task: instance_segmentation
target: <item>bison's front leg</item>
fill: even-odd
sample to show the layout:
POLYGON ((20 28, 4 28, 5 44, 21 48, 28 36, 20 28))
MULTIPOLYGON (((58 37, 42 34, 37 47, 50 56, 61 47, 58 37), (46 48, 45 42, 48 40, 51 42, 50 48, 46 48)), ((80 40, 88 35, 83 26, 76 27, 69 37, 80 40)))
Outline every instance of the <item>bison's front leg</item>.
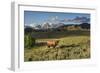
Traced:
POLYGON ((54 48, 57 46, 53 45, 53 49, 54 48))
POLYGON ((50 48, 49 44, 47 47, 50 48))

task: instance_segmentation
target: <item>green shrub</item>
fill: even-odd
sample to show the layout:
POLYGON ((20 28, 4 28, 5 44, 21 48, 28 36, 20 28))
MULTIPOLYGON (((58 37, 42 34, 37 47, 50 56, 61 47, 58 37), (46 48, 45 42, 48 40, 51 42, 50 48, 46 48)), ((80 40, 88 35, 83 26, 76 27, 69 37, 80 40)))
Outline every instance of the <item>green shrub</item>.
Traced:
POLYGON ((34 46, 35 44, 35 38, 33 38, 31 34, 28 34, 24 36, 24 47, 26 48, 30 48, 34 46))

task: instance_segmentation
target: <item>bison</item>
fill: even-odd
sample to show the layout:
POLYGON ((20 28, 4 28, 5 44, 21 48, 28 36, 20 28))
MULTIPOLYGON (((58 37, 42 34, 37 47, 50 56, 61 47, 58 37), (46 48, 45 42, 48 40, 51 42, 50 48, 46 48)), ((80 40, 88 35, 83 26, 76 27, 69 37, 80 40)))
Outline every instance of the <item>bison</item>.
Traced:
POLYGON ((60 40, 49 40, 51 41, 47 41, 47 44, 48 48, 53 47, 54 48, 58 45, 59 41, 60 40))

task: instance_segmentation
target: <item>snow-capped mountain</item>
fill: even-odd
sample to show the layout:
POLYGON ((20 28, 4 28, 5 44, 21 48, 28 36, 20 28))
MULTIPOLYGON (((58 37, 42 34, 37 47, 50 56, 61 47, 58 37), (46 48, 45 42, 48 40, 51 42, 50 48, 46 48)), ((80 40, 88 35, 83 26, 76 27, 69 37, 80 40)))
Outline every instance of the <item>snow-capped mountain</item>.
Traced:
POLYGON ((46 24, 42 24, 42 29, 46 29, 53 28, 57 28, 64 25, 63 23, 55 23, 57 24, 51 23, 44 23, 46 24))
POLYGON ((46 23, 42 23, 44 24, 33 26, 35 25, 31 26, 24 26, 26 27, 30 27, 36 29, 48 29, 53 28, 57 28, 64 25, 64 23, 57 23, 57 24, 45 22, 46 23))
POLYGON ((43 29, 47 29, 51 28, 51 25, 50 24, 46 22, 47 23, 42 24, 41 27, 43 29))

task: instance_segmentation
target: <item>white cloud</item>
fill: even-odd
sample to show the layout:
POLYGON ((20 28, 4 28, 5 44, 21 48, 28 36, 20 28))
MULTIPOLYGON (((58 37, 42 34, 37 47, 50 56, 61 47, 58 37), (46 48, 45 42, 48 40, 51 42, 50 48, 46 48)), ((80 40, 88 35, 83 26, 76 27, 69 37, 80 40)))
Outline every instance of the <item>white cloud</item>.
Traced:
POLYGON ((31 23, 33 24, 25 24, 25 26, 35 27, 36 25, 36 23, 31 23))
POLYGON ((23 24, 26 26, 28 26, 28 24, 23 24))
POLYGON ((53 21, 54 21, 58 20, 58 16, 54 16, 50 19, 53 21))
POLYGON ((33 23, 28 26, 34 27, 37 25, 34 23, 33 23))

